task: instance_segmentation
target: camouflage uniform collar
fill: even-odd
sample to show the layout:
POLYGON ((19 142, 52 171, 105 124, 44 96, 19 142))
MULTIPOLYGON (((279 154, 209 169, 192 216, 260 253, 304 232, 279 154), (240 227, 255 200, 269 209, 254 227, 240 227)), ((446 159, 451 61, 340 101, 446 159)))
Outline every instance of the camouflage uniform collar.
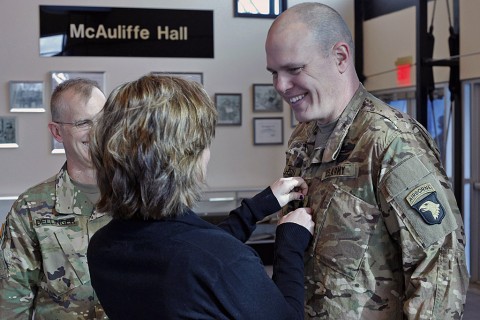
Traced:
POLYGON ((80 191, 77 187, 75 187, 67 171, 67 166, 65 162, 56 177, 55 194, 56 200, 55 209, 58 213, 63 214, 91 215, 94 210, 94 204, 91 203, 85 194, 80 191))
POLYGON ((324 151, 323 156, 322 162, 329 162, 335 160, 338 156, 342 147, 343 142, 353 122, 362 106, 365 99, 368 93, 362 84, 360 84, 357 90, 352 98, 342 113, 327 143, 324 151))

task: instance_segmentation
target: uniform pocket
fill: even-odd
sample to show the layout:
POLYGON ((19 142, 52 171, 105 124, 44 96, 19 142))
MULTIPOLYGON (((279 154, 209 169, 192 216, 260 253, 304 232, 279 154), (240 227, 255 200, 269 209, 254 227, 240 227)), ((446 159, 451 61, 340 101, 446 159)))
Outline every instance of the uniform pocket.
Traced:
POLYGON ((368 203, 341 189, 335 185, 331 185, 325 194, 328 198, 324 200, 326 205, 319 210, 322 212, 315 212, 316 215, 317 227, 316 239, 313 247, 316 265, 324 265, 345 276, 353 280, 356 276, 359 270, 366 253, 369 243, 369 239, 374 232, 381 216, 381 214, 378 208, 368 203))
POLYGON ((86 254, 81 250, 75 250, 74 241, 82 241, 82 239, 70 239, 62 228, 41 241, 44 273, 46 277, 45 281, 42 285, 46 291, 57 296, 60 296, 84 283, 89 281, 89 277, 86 254))

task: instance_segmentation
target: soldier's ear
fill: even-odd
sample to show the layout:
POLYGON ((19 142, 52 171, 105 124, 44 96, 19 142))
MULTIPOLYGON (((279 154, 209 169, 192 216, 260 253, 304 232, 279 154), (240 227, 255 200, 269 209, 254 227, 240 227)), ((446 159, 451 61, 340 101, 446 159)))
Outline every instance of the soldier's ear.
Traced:
POLYGON ((63 143, 62 132, 61 134, 60 126, 59 124, 54 122, 50 122, 48 125, 49 130, 54 138, 55 138, 55 140, 61 143, 63 143))
POLYGON ((334 57, 337 65, 337 69, 338 69, 340 73, 344 73, 348 67, 349 63, 349 61, 352 57, 351 56, 350 48, 347 43, 340 41, 335 44, 332 50, 333 50, 334 57))

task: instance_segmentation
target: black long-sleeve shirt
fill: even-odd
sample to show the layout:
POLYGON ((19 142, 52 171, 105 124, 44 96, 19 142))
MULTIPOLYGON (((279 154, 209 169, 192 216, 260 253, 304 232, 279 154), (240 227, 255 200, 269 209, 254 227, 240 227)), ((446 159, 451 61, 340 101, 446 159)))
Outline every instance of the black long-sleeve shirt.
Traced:
POLYGON ((280 208, 269 187, 252 199, 244 201, 241 207, 231 212, 229 219, 218 227, 206 222, 190 211, 172 219, 155 221, 129 220, 114 220, 95 234, 89 246, 88 257, 92 283, 107 314, 112 319, 299 319, 303 319, 303 255, 312 235, 304 228, 291 222, 277 226, 273 281, 269 278, 257 253, 238 239, 245 241, 254 229, 255 222, 280 208))

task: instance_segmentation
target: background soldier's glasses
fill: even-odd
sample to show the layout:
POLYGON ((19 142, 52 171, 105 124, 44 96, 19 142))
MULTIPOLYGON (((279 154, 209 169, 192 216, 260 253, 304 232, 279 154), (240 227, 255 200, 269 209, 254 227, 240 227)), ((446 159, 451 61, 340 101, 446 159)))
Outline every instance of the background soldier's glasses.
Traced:
POLYGON ((65 125, 70 125, 76 128, 76 129, 83 130, 90 129, 93 125, 93 120, 87 119, 83 119, 85 120, 80 120, 73 122, 68 122, 52 121, 58 124, 65 125))

